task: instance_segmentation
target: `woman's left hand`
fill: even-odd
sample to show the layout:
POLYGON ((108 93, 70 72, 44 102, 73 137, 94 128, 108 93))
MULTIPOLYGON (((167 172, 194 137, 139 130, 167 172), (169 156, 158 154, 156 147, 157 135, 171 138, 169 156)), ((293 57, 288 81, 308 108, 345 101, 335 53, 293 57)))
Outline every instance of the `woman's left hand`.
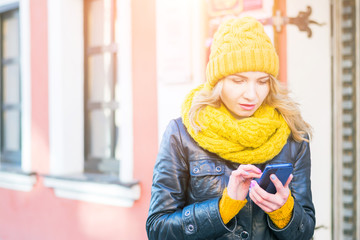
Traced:
POLYGON ((283 187, 281 181, 277 178, 275 174, 272 174, 270 177, 271 181, 273 182, 275 186, 277 191, 276 194, 272 194, 267 192, 258 185, 256 181, 253 180, 251 183, 251 189, 249 195, 253 202, 260 207, 263 211, 268 212, 272 212, 282 207, 286 202, 289 196, 290 192, 289 185, 293 177, 292 173, 283 187))

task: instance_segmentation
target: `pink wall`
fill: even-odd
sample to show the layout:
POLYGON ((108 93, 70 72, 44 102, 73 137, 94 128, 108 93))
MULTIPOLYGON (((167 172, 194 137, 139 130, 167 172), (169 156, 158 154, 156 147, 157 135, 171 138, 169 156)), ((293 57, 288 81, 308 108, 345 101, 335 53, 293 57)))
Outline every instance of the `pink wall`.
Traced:
POLYGON ((48 46, 47 37, 48 33, 47 28, 47 0, 30 0, 30 10, 31 34, 30 38, 31 44, 31 82, 32 87, 31 91, 32 99, 32 105, 31 103, 32 112, 31 123, 32 121, 31 134, 31 146, 32 152, 31 156, 32 160, 32 170, 41 173, 47 173, 49 169, 49 143, 48 100, 48 46))
MULTIPOLYGON (((56 197, 51 189, 44 187, 41 174, 32 192, 27 193, 3 189, 0 189, 0 240, 26 240, 68 239, 85 240, 146 239, 145 223, 150 199, 150 192, 153 166, 155 161, 158 146, 157 125, 156 60, 155 37, 155 0, 132 0, 133 40, 133 99, 134 107, 133 111, 134 123, 134 175, 141 185, 141 199, 135 202, 133 208, 124 208, 64 199, 56 197)), ((42 174, 48 173, 49 169, 48 73, 47 12, 47 0, 30 0, 31 9, 31 61, 32 101, 32 133, 31 154, 33 171, 42 174)))
POLYGON ((150 200, 150 194, 152 179, 152 174, 158 148, 157 90, 156 71, 156 33, 155 0, 132 0, 133 42, 133 90, 134 94, 133 98, 134 110, 134 156, 135 162, 134 166, 135 172, 135 178, 140 180, 142 191, 142 199, 138 203, 137 207, 133 209, 133 215, 138 216, 137 221, 131 229, 134 233, 140 234, 135 239, 146 239, 145 227, 145 223, 150 200))

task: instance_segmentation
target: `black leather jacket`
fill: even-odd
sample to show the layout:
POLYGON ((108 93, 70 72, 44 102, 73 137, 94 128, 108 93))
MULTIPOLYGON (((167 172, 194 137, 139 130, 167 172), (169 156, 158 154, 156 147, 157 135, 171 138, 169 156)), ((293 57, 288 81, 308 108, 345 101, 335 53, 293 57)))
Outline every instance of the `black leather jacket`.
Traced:
POLYGON ((180 118, 170 122, 164 134, 154 169, 150 208, 146 226, 149 239, 163 240, 168 239, 280 239, 302 240, 309 239, 313 236, 315 222, 315 212, 312 200, 310 176, 310 155, 309 144, 305 142, 298 143, 290 138, 282 150, 276 157, 264 164, 255 165, 263 170, 267 164, 291 162, 294 166, 293 177, 290 187, 295 202, 292 217, 288 225, 282 229, 277 228, 272 222, 266 213, 255 204, 247 197, 248 202, 230 222, 225 225, 220 216, 218 203, 224 189, 227 185, 230 173, 240 165, 223 159, 218 156, 203 149, 191 138, 180 118))

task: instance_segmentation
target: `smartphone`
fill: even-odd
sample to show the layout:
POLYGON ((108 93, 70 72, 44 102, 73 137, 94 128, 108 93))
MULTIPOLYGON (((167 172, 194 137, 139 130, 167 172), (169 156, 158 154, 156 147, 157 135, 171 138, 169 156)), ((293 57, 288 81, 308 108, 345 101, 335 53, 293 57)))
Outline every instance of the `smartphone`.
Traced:
POLYGON ((272 181, 270 180, 270 176, 271 174, 275 174, 280 181, 281 181, 284 186, 286 182, 293 170, 293 167, 291 163, 285 163, 283 164, 273 164, 267 165, 260 179, 258 179, 258 183, 260 187, 261 187, 268 192, 274 194, 276 193, 276 188, 272 181))

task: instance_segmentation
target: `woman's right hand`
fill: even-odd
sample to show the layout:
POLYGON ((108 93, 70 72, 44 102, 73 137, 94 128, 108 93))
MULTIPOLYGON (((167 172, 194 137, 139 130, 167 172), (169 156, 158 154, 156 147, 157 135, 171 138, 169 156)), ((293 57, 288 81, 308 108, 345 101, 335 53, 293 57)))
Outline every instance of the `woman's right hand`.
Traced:
POLYGON ((245 200, 246 197, 248 193, 252 178, 260 178, 262 174, 261 170, 253 165, 240 165, 236 170, 232 171, 227 188, 228 195, 233 199, 238 200, 245 200))

